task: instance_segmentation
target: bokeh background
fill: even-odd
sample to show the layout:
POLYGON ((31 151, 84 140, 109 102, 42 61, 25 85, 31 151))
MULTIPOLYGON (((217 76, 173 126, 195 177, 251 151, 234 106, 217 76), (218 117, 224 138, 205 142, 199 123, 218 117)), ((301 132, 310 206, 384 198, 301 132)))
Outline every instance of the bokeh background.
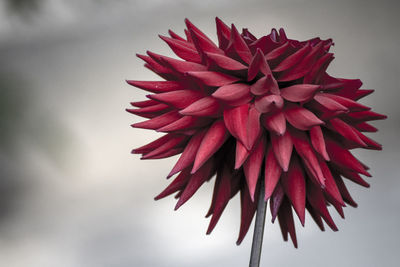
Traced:
POLYGON ((320 232, 308 216, 305 229, 296 224, 300 248, 295 250, 290 243, 282 242, 278 225, 267 222, 261 266, 371 266, 399 266, 400 181, 398 173, 400 154, 399 136, 400 124, 400 67, 399 5, 397 1, 301 0, 268 1, 210 0, 195 1, 175 0, 134 1, 122 0, 0 0, 0 267, 55 267, 210 266, 247 266, 251 244, 251 230, 241 247, 235 245, 239 227, 239 197, 235 198, 228 206, 212 235, 205 236, 208 220, 204 217, 210 202, 212 186, 207 184, 179 211, 173 212, 175 200, 170 198, 155 202, 152 198, 169 183, 164 179, 176 158, 158 161, 140 161, 138 156, 129 154, 131 149, 155 138, 156 134, 143 130, 131 129, 129 125, 140 120, 124 111, 131 100, 143 100, 144 93, 125 84, 124 79, 152 80, 158 78, 145 69, 135 55, 149 50, 172 56, 168 48, 156 35, 166 33, 169 28, 181 34, 186 16, 216 41, 214 19, 217 15, 227 23, 235 23, 238 28, 247 27, 258 36, 268 33, 272 27, 284 27, 289 37, 304 40, 312 37, 333 38, 336 44, 332 49, 336 56, 329 69, 331 75, 348 78, 361 78, 365 88, 373 88, 377 91, 362 102, 373 107, 375 111, 389 115, 389 120, 374 123, 381 131, 370 136, 383 144, 383 152, 359 151, 358 155, 371 169, 370 190, 351 185, 350 189, 359 205, 357 209, 345 208, 346 221, 334 216, 340 230, 320 232))

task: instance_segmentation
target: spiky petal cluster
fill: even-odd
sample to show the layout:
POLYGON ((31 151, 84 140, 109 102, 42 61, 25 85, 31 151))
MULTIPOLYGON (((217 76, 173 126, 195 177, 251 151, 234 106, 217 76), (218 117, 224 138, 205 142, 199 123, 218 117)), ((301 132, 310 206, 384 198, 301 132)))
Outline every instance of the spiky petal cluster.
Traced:
POLYGON ((353 156, 349 150, 356 148, 380 150, 381 146, 361 133, 377 131, 368 121, 386 118, 356 101, 374 91, 361 88, 362 81, 330 77, 325 71, 334 57, 329 51, 333 41, 318 38, 302 41, 288 39, 282 28, 258 39, 245 28, 240 34, 233 24, 229 27, 217 18, 218 46, 187 19, 186 39, 169 30, 170 37, 160 36, 181 60, 150 52, 137 56, 144 60, 147 68, 162 77, 164 81, 128 81, 129 84, 150 92, 146 101, 130 103, 138 109, 127 109, 131 113, 150 119, 131 126, 167 133, 160 138, 132 151, 143 155, 142 159, 159 159, 181 154, 168 176, 178 174, 173 181, 156 199, 174 194, 178 200, 176 209, 186 202, 202 185, 216 174, 214 191, 207 217, 212 215, 207 234, 212 231, 230 199, 240 191, 241 205, 241 223, 238 244, 242 241, 247 232, 256 210, 255 197, 260 193, 269 201, 273 221, 278 218, 283 237, 286 241, 289 234, 295 246, 297 246, 292 210, 293 209, 304 226, 306 209, 318 226, 324 231, 323 219, 332 230, 337 230, 326 206, 332 205, 342 217, 345 204, 356 206, 343 181, 344 177, 365 187, 370 186, 359 175, 370 176, 367 167, 353 156), (265 192, 259 192, 260 177, 265 180, 265 192))

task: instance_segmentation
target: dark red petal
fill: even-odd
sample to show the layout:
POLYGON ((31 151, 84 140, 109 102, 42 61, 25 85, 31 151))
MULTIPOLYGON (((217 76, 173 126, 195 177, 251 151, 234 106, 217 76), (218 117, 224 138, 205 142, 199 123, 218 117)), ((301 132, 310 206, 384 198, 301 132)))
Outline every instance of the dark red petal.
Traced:
POLYGON ((169 35, 173 38, 178 40, 186 42, 187 41, 180 36, 171 30, 168 30, 169 35))
POLYGON ((248 75, 247 80, 250 81, 254 79, 259 72, 260 72, 267 76, 272 74, 271 70, 264 56, 264 55, 260 49, 257 49, 257 51, 255 55, 252 59, 248 69, 248 75))
POLYGON ((246 43, 241 36, 234 25, 232 23, 231 37, 233 45, 233 46, 235 49, 235 50, 242 60, 247 63, 250 64, 252 57, 251 51, 250 50, 246 43))
POLYGON ((309 142, 308 137, 305 132, 292 129, 291 132, 292 140, 296 150, 300 157, 303 161, 311 173, 313 177, 317 178, 316 182, 322 185, 326 182, 317 158, 312 147, 309 142))
POLYGON ((286 198, 285 198, 281 205, 281 206, 278 213, 278 218, 283 237, 283 238, 286 242, 288 239, 287 233, 289 233, 293 243, 293 244, 296 249, 298 245, 295 231, 295 227, 293 218, 292 211, 290 204, 286 198))
POLYGON ((184 45, 178 40, 162 36, 159 37, 162 39, 166 42, 176 55, 185 60, 197 63, 201 63, 202 61, 200 56, 194 47, 190 48, 186 45, 184 45))
POLYGON ((238 140, 236 142, 235 162, 235 169, 239 169, 246 160, 250 153, 249 152, 243 144, 238 140))
POLYGON ((231 193, 231 186, 232 174, 229 169, 228 169, 225 165, 221 174, 215 179, 220 179, 220 183, 218 187, 218 191, 213 211, 213 215, 210 221, 209 226, 207 230, 207 234, 210 234, 216 225, 221 215, 224 210, 230 199, 231 193))
POLYGON ((195 134, 190 140, 186 146, 182 154, 171 171, 168 175, 167 177, 170 177, 182 170, 188 167, 194 162, 196 154, 200 146, 202 140, 207 131, 203 130, 195 134))
POLYGON ((321 190, 318 186, 313 183, 307 183, 307 199, 310 204, 316 212, 318 212, 333 231, 337 231, 338 230, 334 222, 329 213, 328 208, 327 210, 325 199, 321 190))
POLYGON ((246 104, 241 106, 230 109, 224 110, 223 114, 224 118, 224 122, 226 127, 232 136, 239 140, 249 151, 250 149, 248 142, 247 131, 247 127, 249 112, 250 105, 246 104))
POLYGON ((339 190, 344 201, 348 204, 354 207, 355 207, 359 206, 357 204, 352 198, 348 190, 347 189, 343 180, 340 176, 339 174, 333 173, 335 180, 337 186, 339 190))
POLYGON ((377 132, 378 129, 371 125, 365 122, 361 122, 361 123, 355 125, 355 128, 360 131, 363 132, 377 132))
POLYGON ((161 104, 157 101, 153 100, 146 100, 144 101, 132 102, 130 103, 132 106, 141 108, 146 107, 152 106, 157 104, 161 104))
POLYGON ((273 193, 278 182, 282 172, 282 168, 279 165, 274 155, 273 149, 270 145, 269 148, 266 154, 265 161, 265 200, 266 200, 271 197, 272 193, 273 193))
POLYGON ((174 91, 152 95, 148 95, 148 97, 154 100, 170 105, 179 109, 182 109, 188 106, 194 102, 200 99, 204 96, 202 92, 190 90, 178 90, 174 91))
POLYGON ((294 53, 283 60, 278 66, 273 69, 274 72, 278 72, 286 70, 292 67, 300 61, 305 55, 305 54, 310 52, 311 48, 311 47, 309 44, 304 46, 294 53))
POLYGON ((185 188, 180 196, 178 201, 175 207, 175 211, 176 210, 192 197, 195 192, 199 189, 202 184, 211 178, 214 174, 213 169, 214 171, 214 164, 213 160, 208 160, 196 173, 192 174, 185 188))
POLYGON ((189 29, 193 42, 195 45, 199 53, 209 52, 214 53, 221 54, 223 55, 224 54, 223 50, 222 50, 215 45, 211 40, 204 36, 199 34, 195 31, 191 29, 189 29))
POLYGON ((280 183, 277 183, 274 191, 270 199, 270 208, 272 219, 271 217, 271 221, 273 224, 278 214, 279 209, 285 196, 285 194, 282 187, 280 183))
POLYGON ((155 200, 158 200, 176 192, 183 189, 187 183, 191 175, 190 174, 190 168, 186 168, 177 176, 169 186, 158 195, 155 198, 155 200))
POLYGON ((252 201, 247 187, 246 185, 241 188, 241 219, 239 235, 238 239, 236 243, 238 245, 242 242, 245 236, 248 231, 257 208, 256 203, 252 201))
POLYGON ((284 110, 284 112, 285 116, 289 123, 296 128, 302 130, 308 130, 312 128, 314 126, 324 124, 324 122, 319 119, 310 111, 297 105, 293 104, 289 105, 288 104, 284 110))
POLYGON ((370 175, 365 169, 359 161, 347 150, 343 148, 330 138, 328 138, 324 141, 326 141, 326 146, 328 154, 332 162, 333 162, 338 165, 348 169, 353 170, 357 172, 368 176, 370 175))
POLYGON ((272 52, 267 53, 266 58, 267 60, 271 60, 275 59, 284 54, 289 46, 289 42, 285 42, 285 43, 271 51, 272 52))
POLYGON ((258 111, 254 106, 250 106, 249 111, 247 125, 247 142, 245 145, 247 144, 247 147, 249 150, 253 148, 254 145, 259 138, 261 134, 261 130, 260 119, 261 114, 258 111))
POLYGON ((243 166, 243 168, 252 201, 254 201, 254 196, 256 187, 258 182, 258 178, 261 170, 261 166, 264 158, 265 148, 265 138, 261 138, 259 142, 252 151, 251 151, 249 156, 243 166))
POLYGON ((241 63, 231 58, 224 55, 212 53, 208 53, 206 52, 205 54, 207 58, 211 60, 218 66, 223 69, 228 70, 242 70, 247 69, 247 67, 241 63))
POLYGON ((183 115, 198 116, 213 116, 218 114, 220 109, 220 105, 218 101, 215 98, 211 97, 205 97, 201 99, 200 99, 186 107, 186 108, 178 112, 183 115))
POLYGON ((331 98, 328 98, 326 93, 318 93, 314 96, 314 100, 316 101, 324 107, 329 110, 334 112, 339 111, 343 111, 347 112, 348 110, 346 107, 336 101, 331 98))
POLYGON ((319 90, 320 86, 319 85, 305 84, 299 84, 291 86, 282 89, 281 92, 281 96, 285 99, 289 101, 296 102, 300 102, 307 101, 313 98, 315 92, 319 90))
POLYGON ((239 100, 245 98, 250 95, 249 89, 250 89, 249 85, 241 83, 237 83, 235 84, 231 84, 223 86, 222 86, 215 91, 212 95, 214 97, 221 100, 228 102, 234 102, 239 100))
POLYGON ((228 46, 231 33, 231 31, 229 27, 221 20, 217 17, 216 16, 217 35, 218 35, 219 47, 222 49, 226 49, 227 45, 228 46))
POLYGON ((330 94, 324 94, 324 96, 329 98, 344 106, 350 110, 351 111, 357 111, 370 110, 370 108, 363 105, 352 100, 338 95, 330 94))
POLYGON ((288 169, 292 152, 293 146, 292 140, 290 135, 289 134, 287 130, 282 136, 277 135, 273 133, 270 133, 273 150, 275 154, 275 158, 276 158, 279 164, 285 172, 289 170, 288 169))
POLYGON ((290 164, 289 169, 287 173, 282 174, 281 183, 284 190, 289 199, 293 206, 303 226, 305 221, 305 215, 306 185, 303 173, 302 168, 296 157, 293 157, 290 164))
POLYGON ((338 118, 334 118, 329 121, 334 130, 338 133, 345 138, 354 142, 358 144, 363 147, 366 147, 367 145, 358 135, 355 129, 343 121, 338 118))
POLYGON ((212 124, 207 132, 204 137, 197 152, 192 171, 192 173, 195 173, 213 154, 222 146, 229 136, 229 133, 226 128, 222 120, 218 120, 212 124))
POLYGON ((205 39, 211 42, 212 42, 205 34, 192 23, 191 23, 189 19, 185 18, 185 23, 189 31, 190 31, 190 30, 195 32, 198 36, 202 36, 205 39))
POLYGON ((240 78, 235 77, 225 74, 217 72, 209 71, 203 71, 199 72, 187 72, 188 75, 196 78, 204 84, 208 86, 213 86, 217 87, 233 83, 240 80, 238 79, 240 78))
POLYGON ((181 83, 174 81, 143 81, 127 80, 127 83, 131 85, 145 90, 154 93, 160 93, 184 89, 183 85, 181 83))
POLYGON ((276 111, 278 112, 262 116, 264 117, 262 121, 263 121, 263 125, 269 130, 274 132, 278 135, 282 135, 285 133, 286 129, 286 120, 284 115, 283 112, 279 111, 276 111))
POLYGON ((172 138, 166 142, 162 144, 155 149, 143 155, 141 159, 149 159, 155 156, 159 155, 168 151, 171 149, 176 147, 183 143, 186 139, 187 141, 187 137, 183 135, 178 135, 174 138, 172 138))
POLYGON ((174 122, 182 117, 182 116, 177 113, 177 111, 173 111, 166 113, 157 117, 153 118, 149 120, 133 124, 130 126, 137 128, 150 129, 154 129, 152 130, 158 129, 166 125, 174 122))
POLYGON ((132 153, 135 154, 141 154, 151 152, 149 151, 153 150, 171 139, 175 138, 178 135, 174 134, 167 134, 145 145, 138 148, 132 150, 132 153))
POLYGON ((321 168, 321 169, 325 179, 325 192, 331 196, 337 203, 343 206, 344 206, 344 202, 342 198, 338 188, 331 172, 330 169, 324 160, 318 157, 321 168))
POLYGON ((325 142, 323 134, 320 126, 315 126, 310 129, 310 137, 311 143, 314 149, 327 161, 331 160, 330 159, 326 150, 325 142))
POLYGON ((183 116, 183 117, 179 119, 174 122, 157 129, 158 132, 170 132, 184 130, 188 130, 200 128, 205 126, 211 122, 210 118, 199 117, 187 116, 183 116))
POLYGON ((161 61, 166 65, 170 67, 176 71, 180 73, 184 73, 190 71, 205 71, 207 70, 206 66, 197 63, 186 61, 178 60, 176 59, 163 56, 161 56, 161 61))

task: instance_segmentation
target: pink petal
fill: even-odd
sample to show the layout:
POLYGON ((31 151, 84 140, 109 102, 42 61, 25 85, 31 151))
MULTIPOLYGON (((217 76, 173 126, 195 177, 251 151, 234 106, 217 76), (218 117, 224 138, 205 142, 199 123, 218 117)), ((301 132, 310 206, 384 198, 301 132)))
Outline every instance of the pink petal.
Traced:
POLYGON ((286 129, 286 120, 284 115, 283 112, 279 111, 277 112, 272 114, 264 115, 263 124, 267 129, 274 132, 278 135, 282 135, 285 133, 286 129))
POLYGON ((310 111, 306 109, 299 106, 300 105, 290 104, 292 105, 287 105, 287 106, 284 111, 285 115, 286 118, 291 125, 298 129, 303 130, 308 130, 312 127, 317 125, 324 124, 324 122, 319 119, 310 111))
POLYGON ((265 148, 265 143, 264 138, 261 138, 259 142, 255 147, 250 153, 250 155, 244 164, 243 167, 247 183, 252 201, 254 201, 254 196, 259 176, 261 170, 261 166, 264 158, 265 148))
POLYGON ((194 102, 200 99, 204 96, 200 91, 186 90, 175 90, 177 91, 173 91, 164 93, 149 95, 148 96, 149 98, 166 104, 170 105, 179 109, 182 109, 188 106, 194 102))
POLYGON ((279 109, 283 107, 284 103, 284 102, 281 96, 273 94, 269 94, 271 95, 266 95, 262 97, 255 100, 255 106, 257 110, 261 113, 266 113, 273 110, 274 109, 279 109))
POLYGON ((229 133, 226 128, 222 120, 218 120, 212 124, 203 139, 197 152, 192 171, 191 173, 195 173, 218 149, 223 145, 229 136, 229 133))
POLYGON ((273 193, 278 182, 282 172, 282 168, 279 165, 274 155, 274 153, 272 147, 270 146, 266 155, 265 162, 265 200, 266 200, 271 197, 272 193, 273 193))
POLYGON ((327 161, 331 160, 330 159, 327 153, 325 143, 324 137, 320 126, 315 126, 310 129, 310 137, 311 143, 314 149, 327 161))
POLYGON ((263 95, 267 93, 267 92, 271 92, 272 94, 279 95, 280 93, 279 87, 277 82, 273 76, 272 75, 268 75, 264 77, 263 77, 255 82, 250 88, 251 92, 255 95, 263 95))
POLYGON ((285 99, 289 101, 296 102, 302 102, 310 100, 314 95, 315 92, 320 89, 320 85, 304 84, 298 84, 296 85, 290 86, 282 89, 281 92, 281 96, 285 99))
POLYGON ((223 86, 222 86, 215 91, 212 95, 214 97, 221 100, 228 102, 234 102, 247 97, 250 96, 249 87, 250 89, 249 85, 241 83, 237 83, 235 84, 231 84, 223 86))
POLYGON ((249 151, 250 149, 248 143, 247 131, 247 127, 249 112, 250 104, 246 104, 241 106, 230 109, 224 110, 223 114, 224 118, 224 122, 226 127, 232 136, 239 140, 249 151))
POLYGON ((272 146, 275 154, 275 158, 276 158, 279 164, 286 173, 288 170, 289 165, 292 152, 293 146, 292 140, 287 130, 282 136, 277 135, 273 133, 270 134, 271 138, 272 146))
POLYGON ((254 145, 259 138, 261 134, 260 118, 261 114, 258 111, 254 106, 250 106, 248 117, 247 126, 247 141, 245 144, 249 150, 253 148, 254 145))
POLYGON ((211 97, 205 97, 191 104, 184 109, 178 112, 183 115, 198 116, 214 116, 219 114, 220 110, 220 105, 218 101, 215 98, 211 97))
POLYGON ((236 142, 236 147, 235 164, 235 169, 239 169, 246 160, 250 153, 249 152, 243 144, 238 140, 236 142))

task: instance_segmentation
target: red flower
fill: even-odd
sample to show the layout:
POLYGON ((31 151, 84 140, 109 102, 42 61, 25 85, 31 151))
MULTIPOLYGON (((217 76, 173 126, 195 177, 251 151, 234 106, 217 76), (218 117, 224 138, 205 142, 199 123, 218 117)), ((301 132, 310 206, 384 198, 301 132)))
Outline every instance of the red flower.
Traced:
POLYGON ((257 207, 254 198, 258 195, 260 177, 265 177, 265 199, 269 199, 272 221, 277 217, 285 241, 289 236, 297 247, 292 208, 304 226, 306 209, 318 226, 324 231, 323 219, 332 230, 338 230, 326 207, 331 204, 343 218, 344 205, 357 206, 346 188, 343 177, 366 187, 370 186, 359 175, 370 176, 367 167, 353 156, 349 150, 356 148, 380 150, 382 146, 361 133, 378 131, 368 121, 387 118, 356 101, 374 91, 360 88, 362 84, 360 80, 334 78, 325 72, 333 57, 328 51, 333 44, 331 39, 323 40, 315 38, 302 42, 288 38, 282 28, 277 32, 274 28, 269 35, 257 38, 246 29, 240 34, 234 25, 229 27, 216 17, 218 46, 187 19, 186 39, 169 30, 170 37, 160 36, 181 60, 164 56, 151 52, 138 56, 146 62, 145 66, 166 81, 128 81, 129 84, 152 93, 147 96, 149 100, 130 103, 138 109, 127 109, 131 113, 150 119, 131 126, 167 133, 160 138, 132 151, 143 155, 141 159, 159 159, 181 154, 168 177, 178 174, 173 181, 156 199, 175 194, 178 199, 176 209, 186 202, 202 185, 216 174, 215 185, 210 209, 207 214, 211 219, 207 234, 213 230, 229 200, 239 192, 241 197, 241 223, 238 244, 242 241, 247 232, 257 207))

